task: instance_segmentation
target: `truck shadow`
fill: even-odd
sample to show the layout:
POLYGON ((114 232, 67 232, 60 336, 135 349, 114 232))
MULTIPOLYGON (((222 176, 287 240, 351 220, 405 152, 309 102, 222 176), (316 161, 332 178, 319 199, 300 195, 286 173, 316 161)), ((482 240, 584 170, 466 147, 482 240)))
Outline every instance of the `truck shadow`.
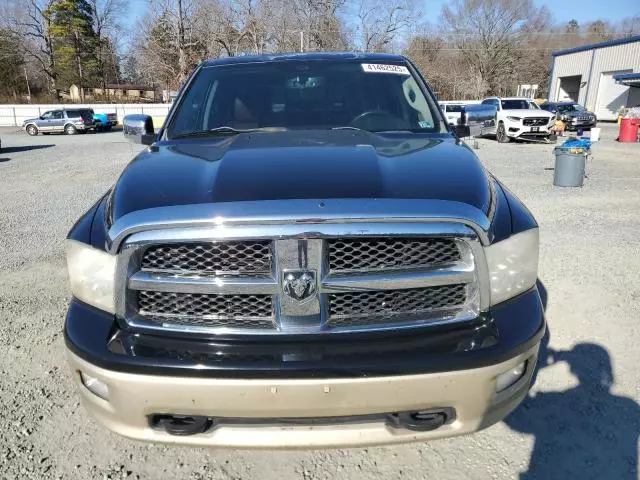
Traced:
MULTIPOLYGON (((519 408, 503 421, 515 431, 533 435, 535 439, 528 470, 520 475, 521 480, 543 479, 547 480, 576 478, 585 479, 599 479, 608 478, 621 480, 638 478, 638 441, 640 430, 640 406, 632 399, 611 393, 615 380, 609 352, 600 345, 593 343, 580 343, 568 351, 556 351, 549 347, 549 328, 541 344, 536 373, 558 362, 566 362, 579 382, 577 386, 563 391, 530 393, 519 408)), ((539 287, 546 310, 546 289, 543 290, 539 287)))
POLYGON ((43 144, 37 145, 30 145, 10 147, 3 147, 0 151, 0 153, 5 154, 22 152, 47 148, 55 147, 55 144, 43 144))
MULTIPOLYGON (((0 155, 22 152, 41 149, 53 147, 56 145, 54 144, 44 144, 40 145, 31 145, 23 146, 7 147, 3 147, 0 151, 0 155)), ((8 162, 12 158, 0 156, 0 163, 8 162)))

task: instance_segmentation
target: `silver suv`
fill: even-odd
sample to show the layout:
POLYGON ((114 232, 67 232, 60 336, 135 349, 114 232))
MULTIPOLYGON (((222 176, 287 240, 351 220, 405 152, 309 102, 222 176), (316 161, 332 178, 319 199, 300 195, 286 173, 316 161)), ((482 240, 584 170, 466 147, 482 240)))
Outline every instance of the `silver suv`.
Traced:
POLYGON ((38 118, 28 119, 23 122, 23 127, 29 135, 35 136, 40 132, 44 134, 53 133, 63 133, 71 135, 79 132, 83 133, 95 127, 92 110, 84 108, 77 108, 75 109, 62 109, 47 111, 38 118))

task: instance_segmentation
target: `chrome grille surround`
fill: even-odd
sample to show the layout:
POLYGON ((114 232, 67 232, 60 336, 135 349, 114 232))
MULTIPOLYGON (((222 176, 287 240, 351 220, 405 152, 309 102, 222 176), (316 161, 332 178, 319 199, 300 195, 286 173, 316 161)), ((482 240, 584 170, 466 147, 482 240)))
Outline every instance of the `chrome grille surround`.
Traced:
MULTIPOLYGON (((477 317, 478 313, 488 308, 489 295, 486 266, 482 245, 486 234, 481 228, 471 228, 468 221, 432 219, 410 219, 388 217, 383 220, 347 219, 343 221, 271 222, 218 225, 214 222, 192 225, 163 225, 150 228, 129 227, 130 235, 115 237, 118 256, 116 291, 117 316, 122 323, 139 331, 190 335, 195 334, 269 335, 278 334, 321 334, 422 327, 428 325, 466 321, 477 317), (269 242, 271 254, 271 271, 268 275, 227 274, 223 275, 140 269, 146 251, 159 245, 200 244, 236 242, 269 242), (360 240, 388 242, 389 237, 409 242, 456 245, 458 259, 428 266, 417 264, 403 268, 332 271, 330 267, 329 245, 335 241, 360 240), (139 292, 178 294, 221 296, 237 296, 239 302, 250 296, 270 299, 272 317, 258 316, 245 312, 241 315, 224 316, 214 308, 209 312, 152 312, 147 308, 140 309, 139 292), (426 295, 422 308, 418 302, 415 309, 386 310, 378 301, 379 311, 364 314, 355 310, 339 315, 332 303, 345 293, 378 292, 376 298, 405 291, 433 288, 460 284, 465 292, 464 300, 455 291, 429 301, 426 295), (312 270, 318 284, 313 297, 303 301, 291 299, 283 293, 282 272, 293 268, 312 270)), ((208 302, 205 309, 217 303, 208 302)))

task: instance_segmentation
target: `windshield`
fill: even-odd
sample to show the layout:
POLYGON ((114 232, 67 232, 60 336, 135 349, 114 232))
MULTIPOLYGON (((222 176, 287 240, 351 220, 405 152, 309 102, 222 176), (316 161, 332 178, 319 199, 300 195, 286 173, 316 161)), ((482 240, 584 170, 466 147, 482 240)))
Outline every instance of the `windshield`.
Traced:
POLYGON ((557 106, 557 110, 562 113, 571 112, 581 112, 586 111, 586 109, 580 105, 576 104, 570 104, 568 105, 559 105, 557 106))
POLYGON ((512 99, 510 100, 501 100, 502 109, 506 110, 529 109, 538 109, 532 106, 531 102, 523 99, 512 99))
POLYGON ((457 113, 461 113, 463 110, 463 106, 461 105, 445 105, 446 111, 447 112, 457 113))
POLYGON ((398 130, 424 133, 445 132, 447 127, 439 119, 436 106, 431 98, 427 98, 405 65, 363 64, 359 62, 324 61, 288 61, 255 63, 205 67, 200 71, 182 100, 167 130, 168 137, 172 138, 216 129, 220 132, 242 131, 260 129, 314 129, 355 128, 372 131, 398 130))

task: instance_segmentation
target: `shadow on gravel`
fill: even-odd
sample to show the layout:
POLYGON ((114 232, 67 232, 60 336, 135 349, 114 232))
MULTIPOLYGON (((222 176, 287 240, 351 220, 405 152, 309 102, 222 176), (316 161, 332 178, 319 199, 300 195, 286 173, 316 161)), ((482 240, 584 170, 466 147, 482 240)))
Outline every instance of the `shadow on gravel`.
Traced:
MULTIPOLYGON (((0 153, 4 154, 11 153, 15 153, 28 151, 41 149, 55 147, 55 144, 44 144, 40 145, 31 145, 11 147, 3 147, 0 153)), ((2 161, 6 161, 10 159, 3 158, 2 161)))
MULTIPOLYGON (((599 479, 636 480, 638 476, 638 442, 640 431, 640 406, 630 398, 615 395, 610 391, 615 381, 609 353, 604 347, 591 343, 578 344, 568 351, 557 351, 549 348, 549 328, 541 343, 536 375, 541 370, 558 362, 566 362, 580 383, 575 387, 565 391, 530 393, 521 406, 503 421, 515 431, 535 436, 535 440, 528 471, 520 475, 520 480, 587 479, 599 479)), ((540 281, 538 286, 546 311, 547 293, 540 281)))

